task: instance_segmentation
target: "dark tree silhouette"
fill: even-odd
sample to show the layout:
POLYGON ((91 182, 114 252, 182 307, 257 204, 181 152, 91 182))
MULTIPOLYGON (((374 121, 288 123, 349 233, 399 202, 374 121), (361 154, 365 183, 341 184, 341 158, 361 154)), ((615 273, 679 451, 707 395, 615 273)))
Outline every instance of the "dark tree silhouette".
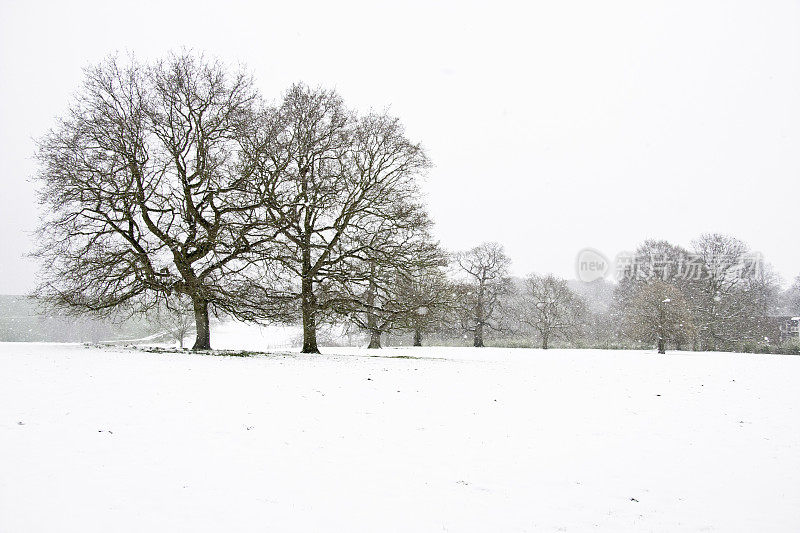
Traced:
POLYGON ((288 275, 284 286, 300 303, 304 337, 302 352, 318 353, 316 334, 318 322, 336 310, 347 310, 351 290, 348 286, 366 271, 364 264, 383 260, 393 254, 392 248, 380 249, 383 239, 376 243, 368 238, 378 227, 381 232, 404 231, 409 221, 403 211, 418 201, 417 177, 430 165, 423 149, 406 138, 399 120, 384 113, 359 116, 347 108, 336 92, 310 88, 298 83, 288 91, 279 107, 265 110, 250 139, 249 154, 253 176, 261 185, 266 208, 266 220, 277 229, 277 257, 288 275))
POLYGON ((446 257, 437 244, 432 242, 427 231, 430 224, 420 207, 398 215, 393 224, 385 232, 377 228, 371 233, 367 260, 353 267, 350 283, 342 285, 348 292, 339 299, 335 311, 347 317, 348 321, 370 334, 369 348, 381 348, 381 334, 406 329, 420 314, 421 310, 434 308, 441 303, 436 300, 437 293, 411 295, 409 288, 422 281, 425 274, 446 263, 446 257), (398 221, 402 218, 407 220, 404 231, 398 231, 398 221))
POLYGON ((191 299, 197 333, 193 349, 210 349, 209 312, 223 313, 250 320, 270 313, 269 297, 261 281, 266 277, 264 262, 252 262, 254 252, 273 239, 258 210, 263 201, 240 165, 241 139, 254 118, 259 96, 245 71, 230 72, 223 64, 185 52, 147 66, 132 60, 124 66, 113 58, 85 71, 85 81, 67 113, 38 144, 40 202, 43 208, 37 253, 43 267, 36 295, 49 306, 77 313, 109 314, 118 311, 138 312, 153 308, 173 292, 191 299))
POLYGON ((443 270, 442 265, 434 265, 415 270, 414 275, 402 280, 399 289, 401 299, 406 302, 411 310, 403 319, 403 329, 413 332, 413 346, 422 346, 423 338, 425 334, 436 331, 444 331, 447 327, 448 318, 455 310, 455 288, 443 270))

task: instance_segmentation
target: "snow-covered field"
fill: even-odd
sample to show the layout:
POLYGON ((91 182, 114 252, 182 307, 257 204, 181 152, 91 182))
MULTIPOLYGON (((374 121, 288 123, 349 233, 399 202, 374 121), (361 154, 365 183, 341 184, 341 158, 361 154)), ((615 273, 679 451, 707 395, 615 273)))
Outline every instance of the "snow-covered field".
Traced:
POLYGON ((286 353, 248 358, 182 354, 158 354, 68 345, 0 344, 0 532, 241 531, 659 531, 800 531, 800 357, 678 352, 663 357, 648 352, 503 350, 487 348, 329 349, 321 357, 286 353))

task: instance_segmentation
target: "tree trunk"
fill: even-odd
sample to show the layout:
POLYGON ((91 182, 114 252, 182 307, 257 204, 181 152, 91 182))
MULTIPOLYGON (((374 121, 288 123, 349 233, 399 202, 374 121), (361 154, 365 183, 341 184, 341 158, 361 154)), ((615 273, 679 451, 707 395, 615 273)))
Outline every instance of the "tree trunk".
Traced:
POLYGON ((475 329, 474 336, 474 347, 484 347, 483 336, 483 324, 478 324, 475 329))
POLYGON ((369 307, 367 314, 367 321, 366 326, 371 335, 368 347, 370 349, 377 349, 381 348, 380 338, 381 336, 381 330, 378 326, 378 318, 373 309, 375 304, 377 288, 374 280, 375 278, 375 266, 374 262, 370 262, 370 281, 366 296, 366 303, 369 307))
POLYGON ((381 330, 372 330, 371 335, 370 342, 368 346, 369 349, 377 349, 381 348, 381 340, 380 342, 381 334, 381 330))
POLYGON ((414 334, 414 339, 413 346, 422 346, 422 333, 420 329, 415 329, 414 334))
POLYGON ((657 343, 658 351, 659 354, 665 354, 665 342, 663 338, 659 338, 657 343))
POLYGON ((192 349, 194 351, 211 349, 210 340, 210 328, 208 306, 208 302, 200 297, 193 297, 193 305, 195 317, 196 329, 196 339, 192 349))
POLYGON ((484 347, 483 336, 484 315, 483 302, 483 298, 484 290, 483 283, 482 280, 478 292, 477 304, 475 310, 476 326, 474 334, 474 347, 484 347))
POLYGON ((302 302, 303 338, 303 344, 302 353, 320 354, 317 344, 316 331, 316 308, 313 290, 313 284, 310 279, 306 278, 302 280, 301 292, 302 302))
POLYGON ((545 350, 548 349, 548 335, 546 334, 545 333, 542 337, 542 343, 541 348, 545 350))

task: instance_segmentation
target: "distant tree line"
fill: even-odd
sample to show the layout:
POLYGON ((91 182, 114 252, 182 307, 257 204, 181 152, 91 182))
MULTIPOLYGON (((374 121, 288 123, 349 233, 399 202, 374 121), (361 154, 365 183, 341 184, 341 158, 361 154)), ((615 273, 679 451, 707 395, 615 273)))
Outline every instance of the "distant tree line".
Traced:
POLYGON ((467 341, 475 347, 534 338, 540 345, 607 346, 637 343, 697 349, 730 349, 766 338, 779 293, 772 275, 740 276, 734 265, 748 249, 738 239, 704 234, 695 244, 697 276, 658 267, 652 257, 678 261, 685 251, 664 241, 646 241, 637 251, 637 271, 613 286, 603 281, 579 285, 551 275, 533 274, 522 280, 509 277, 510 260, 499 243, 484 243, 462 253, 448 254, 431 235, 432 223, 421 200, 419 182, 431 164, 421 144, 408 139, 399 120, 385 112, 360 113, 346 105, 337 92, 296 83, 275 103, 265 102, 248 73, 193 53, 180 53, 148 64, 111 58, 85 70, 84 81, 66 113, 38 143, 38 189, 42 213, 36 253, 43 267, 33 296, 54 312, 73 314, 149 316, 180 339, 193 329, 195 350, 211 349, 211 316, 266 323, 302 324, 304 353, 318 353, 317 332, 324 325, 365 332, 373 349, 381 346, 382 338, 410 335, 417 346, 428 336, 442 343, 467 341))
POLYGON ((23 296, 0 295, 0 342, 123 342, 143 338, 157 333, 162 329, 155 326, 146 316, 136 316, 112 321, 94 317, 90 315, 78 316, 65 315, 57 313, 41 314, 37 302, 23 296))
POLYGON ((616 286, 613 314, 621 318, 621 327, 636 339, 654 343, 662 354, 667 345, 680 349, 705 350, 739 350, 756 351, 759 347, 781 343, 780 325, 786 314, 798 314, 797 300, 792 301, 792 294, 797 291, 797 283, 787 291, 782 291, 778 277, 760 255, 750 250, 746 243, 734 237, 720 234, 704 234, 692 242, 689 250, 664 241, 648 240, 638 247, 633 257, 636 268, 629 270, 616 286))
POLYGON ((485 243, 471 250, 452 255, 450 276, 441 276, 439 283, 450 287, 438 293, 451 295, 439 305, 440 313, 435 328, 428 329, 440 344, 465 343, 483 347, 488 335, 494 345, 509 346, 537 345, 544 349, 552 346, 610 348, 654 348, 664 354, 666 350, 781 351, 780 346, 793 353, 800 348, 796 340, 783 339, 779 328, 786 318, 800 315, 800 275, 789 290, 781 290, 779 280, 770 267, 741 240, 722 234, 703 234, 687 249, 662 241, 646 240, 632 253, 617 259, 616 283, 602 279, 589 282, 562 279, 552 275, 531 274, 523 279, 509 277, 508 270, 509 260, 498 243, 485 243))

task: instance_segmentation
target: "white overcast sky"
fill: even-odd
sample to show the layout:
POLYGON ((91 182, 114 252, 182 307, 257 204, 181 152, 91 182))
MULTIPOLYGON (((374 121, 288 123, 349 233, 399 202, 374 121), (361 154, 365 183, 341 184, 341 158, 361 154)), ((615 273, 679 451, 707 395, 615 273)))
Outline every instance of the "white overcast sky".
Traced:
POLYGON ((117 51, 148 59, 185 46, 250 66, 264 95, 275 100, 290 83, 300 80, 338 89, 347 103, 363 110, 388 107, 405 122, 409 136, 425 145, 435 165, 425 186, 438 235, 448 249, 468 248, 485 240, 502 241, 512 259, 514 273, 549 272, 573 278, 576 253, 589 246, 612 256, 652 236, 685 245, 704 231, 734 234, 765 255, 787 282, 800 271, 800 1, 663 1, 429 2, 168 2, 44 2, 0 0, 0 280, 0 293, 22 294, 34 286, 33 265, 24 258, 37 217, 30 177, 35 172, 33 140, 52 126, 81 81, 81 68, 117 51))

